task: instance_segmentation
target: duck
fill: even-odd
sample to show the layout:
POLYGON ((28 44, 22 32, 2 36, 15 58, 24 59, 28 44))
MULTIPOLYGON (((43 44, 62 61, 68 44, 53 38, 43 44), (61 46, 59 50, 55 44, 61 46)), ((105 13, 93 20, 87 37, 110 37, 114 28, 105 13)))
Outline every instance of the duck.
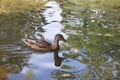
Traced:
POLYGON ((22 40, 26 45, 32 49, 40 51, 54 51, 59 50, 59 41, 63 41, 66 42, 66 41, 62 34, 56 34, 54 38, 54 43, 53 44, 43 39, 44 40, 40 39, 42 40, 36 40, 32 39, 24 38, 22 40))

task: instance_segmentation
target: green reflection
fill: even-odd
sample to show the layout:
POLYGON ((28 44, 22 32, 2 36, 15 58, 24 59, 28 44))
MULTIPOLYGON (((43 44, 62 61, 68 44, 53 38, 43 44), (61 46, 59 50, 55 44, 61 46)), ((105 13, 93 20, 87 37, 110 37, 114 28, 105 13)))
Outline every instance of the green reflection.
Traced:
POLYGON ((63 18, 62 24, 63 23, 65 27, 63 30, 68 36, 69 34, 68 40, 69 46, 72 48, 78 48, 78 50, 85 50, 85 52, 81 53, 81 51, 79 51, 77 52, 77 56, 82 57, 82 59, 74 56, 76 56, 76 53, 71 51, 69 54, 66 54, 63 56, 68 57, 79 61, 82 63, 87 64, 89 69, 88 70, 86 74, 81 79, 85 80, 88 79, 96 79, 100 80, 109 79, 119 79, 119 75, 120 71, 117 67, 114 66, 118 66, 120 62, 120 54, 119 56, 120 50, 120 35, 119 37, 120 31, 120 14, 119 16, 120 10, 120 0, 114 0, 116 1, 108 0, 110 1, 104 0, 70 0, 66 1, 63 1, 63 3, 61 6, 63 9, 64 10, 62 14, 63 18), (85 56, 82 55, 84 54, 85 56))
MULTIPOLYGON (((7 43, 12 42, 14 42, 16 40, 20 40, 23 36, 24 38, 24 34, 27 32, 29 34, 30 34, 34 31, 36 26, 38 26, 43 19, 42 17, 40 18, 38 18, 40 15, 40 13, 45 3, 46 2, 40 1, 42 2, 37 2, 33 0, 26 1, 18 0, 11 0, 13 1, 7 0, 0 0, 0 38, 1 36, 0 41, 1 39, 0 43, 1 45, 3 41, 3 44, 5 40, 6 42, 4 43, 9 42, 7 43), (37 16, 38 14, 39 16, 37 16)), ((40 30, 42 30, 41 28, 40 30)))
POLYGON ((73 74, 66 72, 58 70, 57 70, 53 72, 52 71, 52 76, 54 79, 61 80, 67 80, 65 79, 74 80, 75 78, 75 76, 73 74))

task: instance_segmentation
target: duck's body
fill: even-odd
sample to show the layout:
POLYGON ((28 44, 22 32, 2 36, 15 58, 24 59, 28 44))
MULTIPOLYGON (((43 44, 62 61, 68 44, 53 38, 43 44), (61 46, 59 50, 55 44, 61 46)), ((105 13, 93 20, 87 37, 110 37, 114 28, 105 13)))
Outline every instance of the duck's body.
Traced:
POLYGON ((59 41, 61 40, 65 41, 65 40, 61 34, 57 34, 55 37, 54 42, 54 44, 52 44, 44 40, 38 40, 26 39, 22 39, 23 42, 29 47, 36 50, 43 51, 54 51, 59 49, 59 41))

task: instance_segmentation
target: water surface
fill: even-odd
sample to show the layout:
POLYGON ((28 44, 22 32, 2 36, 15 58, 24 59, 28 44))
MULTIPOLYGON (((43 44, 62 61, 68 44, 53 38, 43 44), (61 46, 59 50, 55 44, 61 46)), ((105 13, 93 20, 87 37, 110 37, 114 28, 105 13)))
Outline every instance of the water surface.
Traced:
POLYGON ((79 0, 71 1, 73 0, 63 1, 59 0, 57 1, 49 1, 45 4, 45 8, 40 8, 38 7, 34 9, 28 9, 26 14, 14 12, 16 17, 12 16, 11 13, 4 15, 0 15, 0 17, 4 20, 0 20, 1 25, 0 26, 0 63, 0 79, 3 80, 59 80, 120 80, 120 47, 119 42, 120 44, 120 38, 119 34, 120 32, 119 28, 120 28, 119 20, 120 15, 119 14, 120 10, 114 5, 108 4, 104 4, 107 2, 101 1, 83 1, 79 0), (68 40, 66 44, 60 43, 61 48, 59 51, 51 52, 42 52, 33 50, 24 45, 21 39, 27 36, 29 38, 40 39, 44 37, 46 40, 52 43, 54 42, 54 36, 59 33, 62 34, 68 40), (17 22, 16 23, 12 22, 12 19, 17 22), (111 7, 111 9, 108 8, 111 7))

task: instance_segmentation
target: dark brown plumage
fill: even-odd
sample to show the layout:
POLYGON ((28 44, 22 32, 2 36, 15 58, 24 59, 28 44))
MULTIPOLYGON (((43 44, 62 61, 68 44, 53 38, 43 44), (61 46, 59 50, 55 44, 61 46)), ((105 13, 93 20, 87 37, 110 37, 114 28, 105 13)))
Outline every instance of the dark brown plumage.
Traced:
POLYGON ((29 47, 36 50, 43 51, 54 51, 59 49, 59 41, 65 41, 64 37, 60 34, 57 34, 54 39, 54 44, 52 44, 44 40, 40 40, 26 39, 22 39, 23 42, 29 47))

